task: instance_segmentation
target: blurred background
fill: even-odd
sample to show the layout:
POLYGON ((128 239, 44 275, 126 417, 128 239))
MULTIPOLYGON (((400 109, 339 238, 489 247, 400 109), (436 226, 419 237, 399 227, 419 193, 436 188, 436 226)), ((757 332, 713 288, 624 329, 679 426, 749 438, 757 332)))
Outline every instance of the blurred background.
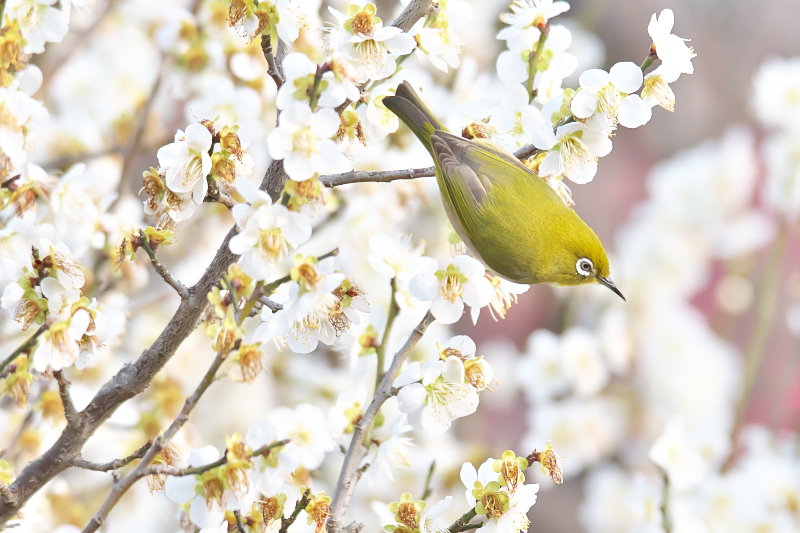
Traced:
MULTIPOLYGON (((651 16, 668 7, 675 12, 675 34, 692 40, 694 72, 675 82, 675 113, 655 107, 652 120, 640 129, 616 129, 612 154, 601 159, 597 176, 587 185, 571 185, 577 211, 610 250, 614 280, 629 299, 627 305, 593 287, 571 290, 532 286, 499 322, 484 314, 474 327, 466 317, 451 328, 434 326, 414 356, 421 361, 453 334, 470 335, 495 370, 499 384, 482 394, 480 409, 439 439, 417 432, 414 466, 397 476, 397 482, 359 487, 351 514, 378 530, 371 503, 396 501, 404 489, 418 493, 432 459, 438 462, 433 502, 450 493, 456 498, 453 518, 464 512, 458 470, 465 459, 476 465, 511 448, 523 456, 550 441, 563 458, 566 482, 555 487, 546 476, 530 473, 543 487, 529 515, 531 532, 668 531, 658 516, 664 499, 660 470, 648 459, 648 450, 676 415, 684 418, 703 457, 703 480, 675 494, 674 520, 681 533, 735 531, 799 531, 800 461, 792 454, 780 497, 739 518, 730 494, 725 512, 708 503, 733 486, 773 487, 776 477, 758 481, 745 475, 756 463, 726 464, 745 450, 780 450, 784 459, 800 424, 800 254, 796 220, 764 193, 780 165, 766 144, 781 133, 759 118, 753 81, 765 60, 800 56, 800 3, 790 0, 574 1, 566 14, 553 21, 571 29, 579 68, 563 85, 574 88, 582 70, 645 60, 651 41, 646 29, 651 16), (572 382, 557 368, 552 382, 542 377, 550 360, 543 353, 567 353, 579 368, 572 382), (730 448, 737 408, 743 412, 741 426, 756 427, 740 447, 730 448), (754 383, 751 396, 742 393, 749 378, 754 383), (596 384, 581 390, 581 376, 596 384)), ((193 118, 216 117, 239 124, 256 163, 252 181, 259 182, 269 161, 265 140, 274 123, 274 89, 258 45, 229 34, 221 2, 200 2, 196 7, 148 0, 99 1, 92 6, 74 3, 69 34, 32 59, 45 76, 36 97, 51 111, 30 158, 50 172, 67 171, 78 161, 89 164, 85 187, 112 202, 95 226, 112 249, 122 230, 147 224, 141 211, 140 172, 157 165, 156 151, 193 118)), ((449 260, 448 233, 433 179, 361 185, 337 190, 304 253, 321 254, 340 246, 341 268, 366 288, 371 305, 387 304, 388 283, 368 269, 368 238, 376 233, 410 232, 442 266, 449 260)), ((252 386, 222 381, 209 392, 181 438, 184 451, 209 443, 224 447, 224 436, 246 428, 278 406, 308 402, 325 408, 353 384, 345 370, 359 331, 353 331, 319 354, 298 355, 273 349, 266 357, 267 372, 252 386)), ((119 323, 110 358, 69 374, 79 408, 120 367, 150 345, 177 306, 177 299, 142 260, 116 273, 98 260, 92 275, 106 291, 97 296, 119 323)), ((182 347, 148 392, 122 407, 86 446, 83 457, 98 461, 124 456, 163 426, 205 370, 213 355, 203 332, 197 332, 182 347)), ((469 0, 475 16, 459 34, 465 41, 459 69, 446 74, 424 65, 419 80, 447 123, 455 126, 460 103, 495 96, 501 85, 495 74, 495 62, 506 43, 494 39, 509 4, 503 0, 469 0)), ((69 471, 50 484, 41 498, 40 513, 47 518, 32 531, 50 531, 62 524, 84 526, 111 486, 109 474, 69 471)), ((208 213, 179 227, 177 243, 163 252, 163 259, 187 285, 199 278, 233 221, 221 206, 202 206, 208 213)), ((178 531, 175 506, 142 485, 131 492, 114 512, 104 531, 178 531)), ((429 165, 429 158, 404 127, 351 162, 341 159, 338 170, 403 168, 429 165)), ((25 414, 5 404, 3 437, 14 445, 14 465, 25 465, 60 434, 59 424, 16 431, 25 414)), ((309 474, 320 489, 332 489, 340 458, 309 474)), ((409 310, 391 340, 398 343, 419 318, 409 310)), ((388 22, 399 8, 392 0, 377 0, 378 12, 388 22)), ((312 55, 320 36, 303 34, 295 47, 312 55)), ((19 343, 6 319, 2 354, 19 343)), ((104 251, 85 245, 83 261, 96 260, 104 251)), ((800 143, 788 159, 799 165, 800 143)), ((332 21, 323 4, 319 9, 321 20, 332 21)), ((344 12, 346 2, 330 2, 344 12)))

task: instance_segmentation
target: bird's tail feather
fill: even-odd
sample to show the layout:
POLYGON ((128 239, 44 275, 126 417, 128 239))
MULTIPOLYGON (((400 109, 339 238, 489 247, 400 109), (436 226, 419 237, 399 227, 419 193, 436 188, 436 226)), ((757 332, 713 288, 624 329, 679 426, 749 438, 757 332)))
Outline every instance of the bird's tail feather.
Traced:
POLYGON ((435 131, 447 131, 443 124, 436 118, 422 101, 408 82, 406 80, 398 86, 395 96, 385 97, 383 102, 386 107, 398 116, 400 120, 407 125, 429 151, 431 151, 431 143, 430 138, 435 131))

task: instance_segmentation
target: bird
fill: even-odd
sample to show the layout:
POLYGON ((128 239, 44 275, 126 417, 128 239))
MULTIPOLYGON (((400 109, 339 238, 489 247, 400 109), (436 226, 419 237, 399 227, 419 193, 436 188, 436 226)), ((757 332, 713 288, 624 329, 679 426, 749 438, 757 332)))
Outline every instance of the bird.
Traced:
POLYGON ((499 144, 479 138, 467 139, 450 133, 425 105, 407 80, 397 87, 394 95, 383 98, 383 104, 408 126, 432 156, 444 208, 453 228, 469 249, 500 277, 512 282, 528 284, 547 284, 553 286, 603 285, 625 300, 624 296, 611 279, 609 261, 603 245, 595 233, 571 207, 566 206, 550 186, 499 144))

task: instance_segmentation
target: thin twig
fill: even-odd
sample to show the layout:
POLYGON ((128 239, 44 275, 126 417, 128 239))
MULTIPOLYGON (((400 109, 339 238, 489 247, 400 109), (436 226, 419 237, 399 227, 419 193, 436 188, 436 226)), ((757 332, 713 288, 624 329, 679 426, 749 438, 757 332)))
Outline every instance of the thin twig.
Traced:
MULTIPOLYGON (((435 167, 425 167, 423 168, 373 172, 365 171, 357 171, 353 170, 343 173, 319 176, 319 181, 325 186, 330 188, 353 183, 375 182, 384 183, 400 180, 414 179, 435 176, 435 167)), ((514 156, 522 160, 542 152, 532 145, 526 145, 514 152, 514 156)))
POLYGON ((289 518, 281 518, 281 525, 278 533, 286 533, 288 529, 296 520, 301 510, 305 508, 310 500, 311 491, 308 487, 297 502, 295 508, 289 518))
POLYGON ((432 491, 431 485, 436 466, 436 461, 434 460, 431 464, 427 475, 423 492, 422 496, 420 499, 424 501, 429 497, 432 491))
POLYGON ((239 533, 246 533, 243 523, 242 524, 241 514, 239 510, 234 510, 233 513, 236 520, 236 528, 238 529, 239 533))
MULTIPOLYGON (((469 523, 477 514, 476 509, 473 507, 472 509, 463 515, 451 525, 448 529, 449 533, 458 533, 465 530, 469 529, 473 529, 469 523)), ((484 524, 476 524, 476 526, 482 525, 484 524)))
POLYGON ((104 472, 121 469, 129 464, 134 460, 143 458, 145 454, 152 445, 152 438, 140 448, 135 451, 130 455, 121 459, 116 459, 106 463, 98 463, 86 461, 81 458, 76 458, 71 461, 71 465, 75 467, 90 470, 104 472))
POLYGON ((204 200, 206 202, 214 202, 219 203, 223 205, 230 210, 235 206, 237 202, 236 202, 228 195, 220 191, 218 187, 209 187, 208 191, 204 200))
POLYGON ((395 355, 390 366, 369 406, 361 419, 356 425, 337 483, 330 509, 329 524, 332 519, 334 528, 341 527, 341 519, 346 509, 346 501, 356 467, 359 452, 367 431, 371 426, 382 405, 392 396, 392 384, 397 376, 402 365, 409 355, 412 349, 422 337, 430 324, 435 320, 433 316, 429 310, 421 321, 414 329, 401 350, 395 355))
POLYGON ((282 68, 278 66, 279 62, 276 63, 270 36, 268 35, 262 35, 261 40, 262 51, 268 64, 268 73, 275 83, 277 89, 281 89, 280 88, 284 82, 282 71, 282 68))
POLYGON ((140 238, 141 246, 146 252, 150 259, 155 271, 163 278, 166 283, 175 289, 180 296, 182 300, 188 299, 189 295, 188 289, 178 280, 172 275, 169 271, 158 259, 155 252, 150 245, 148 237, 140 230, 140 238))
POLYGON ((274 312, 284 309, 283 305, 274 301, 270 299, 265 296, 261 296, 258 300, 262 304, 270 309, 274 312))
POLYGON ((535 95, 533 87, 535 77, 538 69, 538 65, 542 56, 544 49, 544 45, 549 33, 549 27, 546 23, 538 25, 541 32, 535 51, 529 56, 529 75, 526 86, 529 102, 533 101, 535 95))
MULTIPOLYGON (((219 459, 211 463, 205 465, 183 469, 179 469, 169 465, 156 465, 149 468, 145 475, 169 475, 179 477, 201 474, 205 472, 224 465, 228 463, 227 454, 225 454, 219 459)), ((268 445, 263 446, 252 453, 251 457, 256 457, 264 454, 275 448, 281 447, 291 442, 291 439, 286 439, 274 442, 268 445)))
POLYGON ((49 319, 43 324, 31 336, 18 347, 5 359, 0 364, 0 375, 9 364, 21 354, 31 349, 35 344, 37 339, 49 328, 50 324, 49 319))
POLYGON ((81 422, 81 418, 80 414, 76 409, 72 401, 70 393, 70 383, 63 374, 63 371, 54 371, 53 375, 58 384, 59 391, 59 395, 63 405, 64 412, 68 425, 79 427, 81 422))
POLYGON ((154 443, 131 473, 113 484, 111 492, 101 507, 85 527, 82 533, 93 533, 104 524, 110 512, 123 496, 137 480, 145 476, 148 468, 158 455, 185 423, 188 419, 189 415, 203 394, 214 381, 217 372, 225 359, 225 355, 218 352, 211 366, 193 394, 187 399, 182 410, 165 432, 155 439, 154 443))

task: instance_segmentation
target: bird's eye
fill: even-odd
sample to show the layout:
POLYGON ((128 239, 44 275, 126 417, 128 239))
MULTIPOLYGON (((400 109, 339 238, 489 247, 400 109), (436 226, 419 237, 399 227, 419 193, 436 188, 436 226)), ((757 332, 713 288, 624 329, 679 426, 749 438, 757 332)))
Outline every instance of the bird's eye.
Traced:
POLYGON ((589 276, 593 270, 593 264, 588 258, 582 258, 577 261, 576 265, 576 269, 577 273, 583 276, 589 276))

